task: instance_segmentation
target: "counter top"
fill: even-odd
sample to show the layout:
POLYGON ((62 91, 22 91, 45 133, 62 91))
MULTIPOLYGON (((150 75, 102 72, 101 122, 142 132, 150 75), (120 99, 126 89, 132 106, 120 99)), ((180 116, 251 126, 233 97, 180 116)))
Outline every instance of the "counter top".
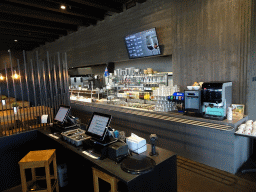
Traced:
MULTIPOLYGON (((45 128, 44 128, 37 130, 41 133, 49 137, 59 143, 66 148, 67 148, 78 154, 91 162, 101 168, 108 171, 110 174, 115 175, 118 179, 124 181, 122 182, 129 183, 141 175, 134 175, 126 172, 122 170, 120 164, 119 164, 112 160, 108 158, 106 158, 102 160, 94 159, 88 156, 83 153, 83 148, 72 145, 61 139, 61 135, 55 134, 57 135, 52 134, 49 127, 45 128)), ((157 151, 159 155, 157 156, 149 156, 150 151, 151 147, 148 143, 147 145, 147 151, 141 154, 141 155, 145 155, 150 157, 151 158, 156 162, 156 166, 157 166, 171 158, 175 158, 176 161, 176 154, 170 151, 157 147, 156 146, 156 151, 157 151)))
POLYGON ((226 119, 221 121, 219 120, 207 119, 207 118, 191 116, 189 115, 184 115, 183 113, 173 112, 159 112, 151 111, 140 109, 136 109, 131 107, 127 107, 117 106, 109 104, 105 104, 100 102, 94 103, 87 103, 76 101, 71 104, 71 106, 73 105, 77 107, 84 107, 82 106, 93 108, 97 108, 103 110, 107 110, 109 114, 109 112, 116 113, 117 111, 119 115, 123 113, 123 114, 128 115, 128 114, 133 115, 140 116, 148 119, 149 118, 156 120, 163 120, 172 122, 188 124, 193 125, 210 128, 217 129, 225 131, 235 131, 237 127, 248 119, 247 115, 242 119, 234 119, 231 121, 226 119))

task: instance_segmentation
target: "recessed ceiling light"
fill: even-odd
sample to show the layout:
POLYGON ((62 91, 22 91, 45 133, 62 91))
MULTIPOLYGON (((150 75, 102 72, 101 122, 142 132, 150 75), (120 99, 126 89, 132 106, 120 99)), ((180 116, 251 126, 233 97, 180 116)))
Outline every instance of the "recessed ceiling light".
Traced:
POLYGON ((19 40, 14 40, 16 42, 19 40))
POLYGON ((64 10, 65 8, 66 10, 66 6, 65 5, 61 5, 61 7, 60 8, 64 10))

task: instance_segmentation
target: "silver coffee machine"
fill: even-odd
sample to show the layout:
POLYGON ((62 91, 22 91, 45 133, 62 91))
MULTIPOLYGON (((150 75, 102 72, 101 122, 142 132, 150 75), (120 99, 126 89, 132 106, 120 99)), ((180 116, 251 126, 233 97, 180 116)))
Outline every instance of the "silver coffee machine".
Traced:
POLYGON ((202 96, 201 94, 202 101, 202 111, 204 115, 204 117, 216 119, 221 120, 225 119, 227 115, 227 109, 232 103, 232 82, 207 82, 202 84, 202 96))
POLYGON ((185 90, 184 93, 185 100, 184 113, 187 114, 192 112, 193 113, 197 115, 201 115, 202 114, 202 110, 201 95, 201 89, 197 90, 185 90))

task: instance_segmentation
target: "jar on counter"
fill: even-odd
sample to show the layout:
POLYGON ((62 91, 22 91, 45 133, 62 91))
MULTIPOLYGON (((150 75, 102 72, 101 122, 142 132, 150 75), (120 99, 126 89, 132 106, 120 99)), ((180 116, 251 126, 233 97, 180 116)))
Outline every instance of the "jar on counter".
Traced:
POLYGON ((143 99, 144 101, 144 92, 139 92, 139 99, 143 99))

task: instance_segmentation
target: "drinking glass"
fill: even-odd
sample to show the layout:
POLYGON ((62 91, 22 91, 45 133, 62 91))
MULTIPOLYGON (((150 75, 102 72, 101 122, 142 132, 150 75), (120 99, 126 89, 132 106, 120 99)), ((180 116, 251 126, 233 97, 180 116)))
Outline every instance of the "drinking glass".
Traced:
POLYGON ((124 131, 120 131, 119 134, 118 139, 121 139, 119 140, 125 141, 126 137, 125 136, 125 132, 124 131))

